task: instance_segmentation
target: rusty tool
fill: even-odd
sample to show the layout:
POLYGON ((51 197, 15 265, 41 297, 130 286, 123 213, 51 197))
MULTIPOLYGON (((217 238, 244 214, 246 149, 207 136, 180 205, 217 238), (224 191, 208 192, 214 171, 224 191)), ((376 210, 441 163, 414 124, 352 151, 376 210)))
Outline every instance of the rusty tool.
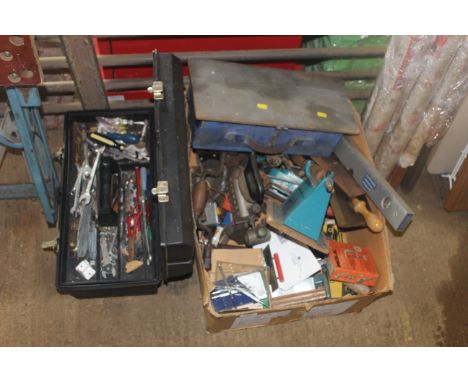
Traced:
POLYGON ((365 194, 365 192, 354 179, 351 175, 336 157, 332 156, 328 158, 322 157, 313 157, 312 159, 323 169, 327 171, 331 171, 335 174, 334 179, 337 184, 345 193, 348 197, 352 198, 360 196, 365 194))

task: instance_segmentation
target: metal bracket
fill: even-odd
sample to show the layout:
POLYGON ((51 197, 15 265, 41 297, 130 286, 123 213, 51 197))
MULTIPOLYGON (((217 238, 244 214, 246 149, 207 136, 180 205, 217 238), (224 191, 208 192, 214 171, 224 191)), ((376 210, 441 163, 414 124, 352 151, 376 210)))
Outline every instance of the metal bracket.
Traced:
POLYGON ((35 86, 42 83, 42 72, 33 36, 25 35, 8 35, 4 36, 0 36, 0 86, 10 87, 11 86, 35 86))
POLYGON ((148 87, 147 90, 148 92, 153 94, 153 99, 156 100, 163 100, 164 98, 164 89, 163 82, 161 81, 153 81, 153 82, 152 86, 148 87))
POLYGON ((162 203, 166 203, 169 202, 169 186, 167 181, 158 181, 157 183, 157 187, 153 188, 152 189, 151 191, 153 195, 158 196, 158 202, 162 203))

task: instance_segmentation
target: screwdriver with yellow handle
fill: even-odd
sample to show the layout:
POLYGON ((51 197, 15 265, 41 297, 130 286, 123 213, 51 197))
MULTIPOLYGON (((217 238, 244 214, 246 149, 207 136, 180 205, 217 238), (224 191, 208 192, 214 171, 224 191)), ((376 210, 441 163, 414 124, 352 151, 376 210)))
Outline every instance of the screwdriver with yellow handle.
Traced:
POLYGON ((125 148, 125 144, 120 143, 113 139, 98 133, 91 133, 89 137, 93 140, 106 146, 119 149, 122 152, 125 148))

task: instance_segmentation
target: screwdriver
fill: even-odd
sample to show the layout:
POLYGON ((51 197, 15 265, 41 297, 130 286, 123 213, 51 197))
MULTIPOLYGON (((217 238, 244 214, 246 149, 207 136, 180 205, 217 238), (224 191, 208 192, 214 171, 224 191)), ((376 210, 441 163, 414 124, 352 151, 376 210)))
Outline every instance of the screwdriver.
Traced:
POLYGON ((103 133, 106 137, 118 142, 120 141, 126 144, 136 144, 140 141, 140 137, 138 135, 134 134, 127 133, 123 134, 119 133, 114 133, 106 132, 104 133, 103 133))
POLYGON ((115 140, 98 133, 91 133, 90 136, 91 139, 97 142, 105 145, 109 147, 116 148, 122 151, 125 149, 125 144, 121 144, 119 143, 115 140))

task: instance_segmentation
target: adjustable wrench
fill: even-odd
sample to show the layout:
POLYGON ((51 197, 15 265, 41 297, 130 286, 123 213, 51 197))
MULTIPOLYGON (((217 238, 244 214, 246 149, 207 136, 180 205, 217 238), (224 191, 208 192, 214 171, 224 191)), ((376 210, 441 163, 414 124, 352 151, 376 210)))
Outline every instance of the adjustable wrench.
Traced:
POLYGON ((93 165, 86 188, 84 192, 80 197, 79 202, 81 206, 89 204, 91 200, 91 190, 93 185, 93 181, 99 164, 100 158, 105 149, 105 145, 100 147, 96 149, 96 154, 97 154, 95 159, 93 165))

